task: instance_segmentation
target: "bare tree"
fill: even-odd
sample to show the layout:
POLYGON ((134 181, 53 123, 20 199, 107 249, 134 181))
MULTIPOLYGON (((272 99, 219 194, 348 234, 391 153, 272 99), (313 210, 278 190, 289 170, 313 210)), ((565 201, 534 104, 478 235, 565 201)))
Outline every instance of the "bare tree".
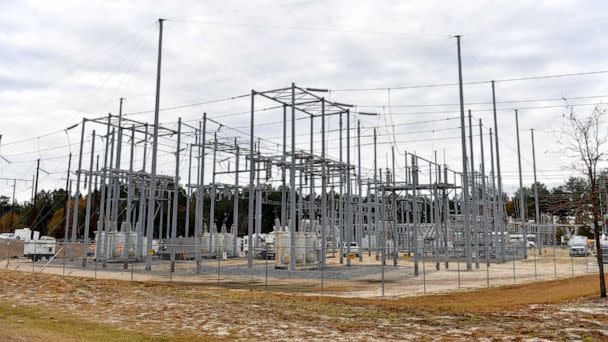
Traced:
POLYGON ((598 180, 598 164, 605 155, 604 151, 608 136, 601 128, 606 110, 596 106, 590 114, 582 115, 576 114, 572 105, 567 105, 568 112, 563 115, 566 119, 562 132, 562 138, 560 142, 568 154, 572 156, 575 161, 571 166, 584 174, 588 179, 590 188, 590 193, 588 197, 591 205, 592 211, 594 234, 596 249, 596 255, 599 271, 600 297, 606 297, 606 290, 604 273, 602 249, 600 235, 600 210, 598 180))

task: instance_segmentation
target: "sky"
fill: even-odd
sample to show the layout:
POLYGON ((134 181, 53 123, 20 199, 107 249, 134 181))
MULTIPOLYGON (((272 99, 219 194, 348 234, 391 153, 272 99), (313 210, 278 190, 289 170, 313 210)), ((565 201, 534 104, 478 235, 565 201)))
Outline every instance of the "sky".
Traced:
MULTIPOLYGON (((608 100, 606 85, 607 71, 608 43, 602 31, 608 17, 608 4, 601 1, 398 1, 117 1, 3 1, 0 6, 0 156, 0 195, 11 196, 13 179, 17 177, 16 193, 18 200, 29 200, 37 158, 41 160, 40 189, 64 187, 69 152, 74 154, 71 171, 76 169, 81 126, 65 131, 84 117, 92 118, 118 112, 119 98, 124 98, 123 113, 132 119, 153 123, 159 18, 164 18, 160 107, 160 123, 175 130, 178 117, 195 128, 204 113, 224 126, 218 130, 219 139, 236 141, 247 149, 250 97, 211 103, 206 102, 292 85, 330 89, 325 95, 329 100, 356 105, 354 111, 376 112, 378 116, 351 116, 352 129, 361 120, 362 177, 370 177, 373 169, 372 128, 378 131, 378 167, 390 167, 390 146, 395 146, 398 178, 403 179, 405 150, 433 160, 435 150, 439 161, 456 170, 462 169, 460 135, 457 55, 455 35, 462 35, 462 60, 465 110, 471 110, 474 123, 474 155, 477 169, 481 152, 478 121, 483 121, 486 172, 490 167, 488 128, 493 127, 490 80, 495 80, 502 174, 506 192, 518 189, 517 147, 514 108, 519 109, 523 183, 528 186, 533 182, 530 128, 535 130, 538 180, 552 187, 578 172, 567 168, 573 161, 558 141, 559 130, 564 126, 565 100, 583 115, 608 100), (588 73, 576 76, 517 80, 526 77, 588 73)), ((281 139, 281 110, 257 111, 255 133, 269 154, 278 152, 281 139)), ((159 172, 170 175, 174 168, 175 138, 161 138, 159 172)), ((328 156, 338 159, 337 117, 328 120, 328 156)), ((90 163, 91 133, 105 134, 104 126, 87 125, 82 164, 85 169, 90 163)), ((297 120, 297 148, 308 148, 309 121, 297 120)), ((181 152, 180 171, 184 184, 188 169, 187 148, 181 152)), ((219 172, 235 165, 221 151, 217 165, 219 172)), ((135 146, 135 169, 143 162, 143 145, 135 146)), ((256 109, 271 107, 273 103, 256 98, 256 109)), ((319 124, 315 126, 316 153, 320 148, 319 124)), ((103 140, 96 139, 96 155, 103 152, 103 140)), ((217 180, 232 183, 232 176, 222 175, 217 180)), ((218 131, 217 123, 209 123, 208 132, 218 131)), ((123 160, 128 160, 128 144, 124 144, 123 160)))

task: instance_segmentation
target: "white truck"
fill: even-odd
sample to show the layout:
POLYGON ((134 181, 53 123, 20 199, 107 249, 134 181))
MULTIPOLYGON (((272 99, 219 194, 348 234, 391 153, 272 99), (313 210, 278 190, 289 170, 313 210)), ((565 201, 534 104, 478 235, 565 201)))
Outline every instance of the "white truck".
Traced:
POLYGON ((358 258, 359 256, 359 246, 357 242, 343 242, 343 253, 345 257, 349 257, 347 252, 351 252, 350 253, 353 258, 358 258))
POLYGON ((587 238, 584 236, 572 235, 569 240, 568 245, 569 243, 569 253, 571 257, 577 256, 581 256, 585 257, 589 255, 589 248, 587 242, 587 238))
MULTIPOLYGON (((522 234, 509 234, 509 244, 517 246, 521 246, 522 243, 524 238, 522 234)), ((526 244, 528 249, 531 249, 536 247, 536 243, 532 240, 536 237, 535 236, 531 234, 527 234, 526 237, 527 241, 526 244)))

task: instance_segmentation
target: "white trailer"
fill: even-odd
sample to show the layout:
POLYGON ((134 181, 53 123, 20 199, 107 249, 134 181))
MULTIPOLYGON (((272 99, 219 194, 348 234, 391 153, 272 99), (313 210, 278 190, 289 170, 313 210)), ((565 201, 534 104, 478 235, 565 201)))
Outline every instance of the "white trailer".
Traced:
POLYGON ((56 251, 56 239, 52 237, 47 236, 43 236, 38 239, 29 239, 24 242, 24 256, 33 260, 34 261, 45 259, 51 259, 55 255, 56 251))
POLYGON ((31 240, 38 240, 40 235, 40 232, 36 231, 32 231, 31 229, 26 227, 27 228, 15 229, 15 231, 14 236, 16 240, 28 241, 31 240))

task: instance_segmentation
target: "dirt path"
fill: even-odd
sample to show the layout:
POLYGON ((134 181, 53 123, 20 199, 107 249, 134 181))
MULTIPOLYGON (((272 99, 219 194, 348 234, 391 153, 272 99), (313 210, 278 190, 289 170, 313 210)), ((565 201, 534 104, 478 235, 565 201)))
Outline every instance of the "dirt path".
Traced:
POLYGON ((138 282, 132 283, 113 280, 102 280, 8 271, 0 271, 0 318, 4 327, 0 333, 0 340, 19 341, 78 340, 104 341, 187 340, 248 340, 252 339, 293 340, 401 340, 406 339, 431 340, 452 339, 461 340, 487 337, 501 340, 550 339, 579 339, 608 340, 608 308, 605 301, 591 299, 596 293, 596 279, 592 276, 438 295, 387 300, 307 296, 266 292, 138 282))

